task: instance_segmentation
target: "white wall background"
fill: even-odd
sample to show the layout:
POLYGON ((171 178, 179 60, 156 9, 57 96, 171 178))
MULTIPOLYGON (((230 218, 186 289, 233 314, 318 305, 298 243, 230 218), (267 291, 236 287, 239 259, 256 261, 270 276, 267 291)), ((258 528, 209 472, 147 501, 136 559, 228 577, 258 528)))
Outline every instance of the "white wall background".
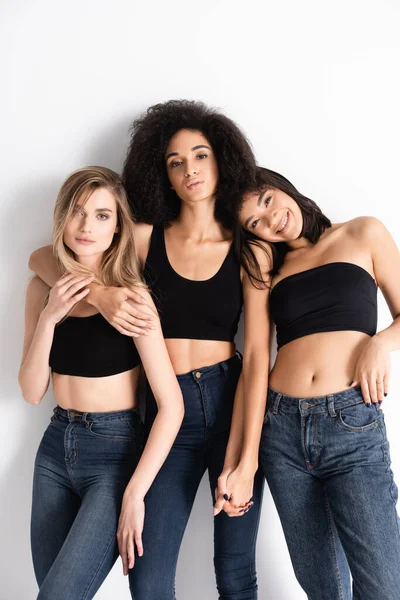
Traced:
MULTIPOLYGON (((1 441, 0 468, 1 600, 24 600, 37 596, 29 548, 29 516, 33 457, 54 403, 50 393, 38 409, 25 404, 18 391, 17 374, 22 346, 24 293, 28 275, 27 260, 31 250, 50 241, 53 203, 60 183, 72 169, 96 163, 120 170, 127 146, 129 122, 149 105, 172 98, 198 99, 219 107, 242 126, 253 143, 259 162, 287 175, 302 192, 316 200, 333 220, 345 220, 364 213, 382 218, 400 245, 398 172, 400 128, 400 39, 400 6, 395 0, 246 0, 204 0, 200 2, 105 0, 3 0, 0 7, 1 95, 1 251, 1 441)), ((216 599, 212 566, 212 519, 208 488, 203 481, 185 537, 178 567, 177 600, 216 599)), ((267 491, 265 498, 258 544, 260 599, 305 600, 293 574, 277 515, 267 491)), ((385 405, 394 471, 400 481, 400 440, 397 434, 400 415, 400 356, 394 354, 392 388, 385 405)), ((129 599, 128 586, 118 563, 96 597, 100 600, 129 599)), ((380 327, 388 325, 391 317, 382 302, 380 327)))

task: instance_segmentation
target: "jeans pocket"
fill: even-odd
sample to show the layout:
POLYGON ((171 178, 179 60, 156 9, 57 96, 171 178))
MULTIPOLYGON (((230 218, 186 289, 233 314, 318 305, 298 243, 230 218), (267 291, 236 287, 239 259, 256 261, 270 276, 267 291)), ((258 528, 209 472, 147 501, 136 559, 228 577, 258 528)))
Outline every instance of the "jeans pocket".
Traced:
POLYGON ((104 439, 120 441, 133 441, 134 437, 134 425, 128 419, 117 419, 119 420, 99 421, 91 422, 88 428, 89 433, 96 437, 104 439))
POLYGON ((374 428, 379 424, 381 411, 373 405, 368 405, 363 402, 342 408, 338 411, 337 420, 338 425, 343 429, 350 432, 361 433, 374 428))

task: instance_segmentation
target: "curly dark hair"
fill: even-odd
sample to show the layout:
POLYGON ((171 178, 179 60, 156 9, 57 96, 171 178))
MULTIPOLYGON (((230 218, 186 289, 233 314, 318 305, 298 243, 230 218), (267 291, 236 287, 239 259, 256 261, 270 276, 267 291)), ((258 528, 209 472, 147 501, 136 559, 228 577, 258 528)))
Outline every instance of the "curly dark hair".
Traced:
MULTIPOLYGON (((301 211, 303 219, 303 226, 299 237, 304 237, 313 244, 317 242, 323 232, 331 226, 331 222, 322 212, 316 203, 299 192, 288 179, 276 172, 262 167, 256 167, 254 183, 247 188, 245 192, 259 192, 269 189, 279 189, 292 198, 298 205, 301 211)), ((243 195, 237 203, 235 209, 235 216, 236 224, 234 230, 235 249, 244 269, 256 287, 264 283, 258 263, 251 245, 261 247, 267 252, 257 236, 241 227, 237 222, 238 215, 243 205, 244 200, 243 195)), ((270 243, 272 264, 269 275, 273 277, 278 273, 284 261, 286 253, 291 249, 284 241, 278 243, 270 243)))
POLYGON ((156 225, 166 225, 176 218, 180 210, 180 199, 170 185, 165 162, 165 153, 170 140, 179 130, 186 129, 202 132, 212 147, 216 158, 219 174, 216 192, 215 218, 230 230, 233 226, 232 212, 229 207, 238 202, 245 189, 254 184, 255 160, 250 144, 243 133, 233 121, 213 108, 207 107, 203 102, 184 100, 170 100, 170 101, 152 106, 133 123, 130 144, 125 162, 122 176, 132 210, 136 221, 156 225))

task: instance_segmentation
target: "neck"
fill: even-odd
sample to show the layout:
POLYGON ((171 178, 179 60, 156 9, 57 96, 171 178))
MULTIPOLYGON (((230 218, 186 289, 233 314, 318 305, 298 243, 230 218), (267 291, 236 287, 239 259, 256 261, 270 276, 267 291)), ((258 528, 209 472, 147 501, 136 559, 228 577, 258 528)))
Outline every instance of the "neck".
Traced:
POLYGON ((309 240, 304 237, 302 237, 295 240, 288 242, 287 243, 287 244, 290 248, 291 251, 304 249, 312 247, 313 245, 309 240))
POLYGON ((214 215, 215 201, 215 197, 210 197, 194 203, 182 203, 180 212, 177 218, 174 222, 176 226, 180 228, 185 235, 200 242, 209 238, 221 235, 222 225, 217 222, 214 215))
POLYGON ((91 271, 95 274, 97 274, 100 264, 102 256, 102 252, 100 255, 88 256, 79 256, 75 255, 75 258, 76 262, 77 262, 91 271))

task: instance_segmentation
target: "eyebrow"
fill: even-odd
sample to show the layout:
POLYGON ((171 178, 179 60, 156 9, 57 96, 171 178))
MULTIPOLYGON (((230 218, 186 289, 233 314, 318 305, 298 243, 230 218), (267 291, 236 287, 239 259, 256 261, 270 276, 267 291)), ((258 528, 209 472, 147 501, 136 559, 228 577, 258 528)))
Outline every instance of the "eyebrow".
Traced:
MULTIPOLYGON (((268 190, 264 190, 259 196, 258 201, 257 199, 257 204, 259 207, 261 203, 264 195, 265 195, 268 190)), ((252 215, 246 220, 245 224, 245 228, 247 228, 250 222, 254 217, 254 215, 252 215)))
MULTIPOLYGON (((112 209, 106 208, 99 208, 94 210, 97 212, 107 212, 112 213, 113 211, 112 209)), ((85 205, 81 205, 77 204, 76 207, 76 209, 80 209, 84 208, 85 205)))
MULTIPOLYGON (((191 151, 195 151, 201 148, 206 148, 210 150, 212 149, 209 146, 205 145, 198 145, 191 148, 191 151)), ((166 161, 167 160, 172 156, 179 156, 179 153, 177 152, 171 152, 173 153, 169 153, 166 157, 166 161)))

